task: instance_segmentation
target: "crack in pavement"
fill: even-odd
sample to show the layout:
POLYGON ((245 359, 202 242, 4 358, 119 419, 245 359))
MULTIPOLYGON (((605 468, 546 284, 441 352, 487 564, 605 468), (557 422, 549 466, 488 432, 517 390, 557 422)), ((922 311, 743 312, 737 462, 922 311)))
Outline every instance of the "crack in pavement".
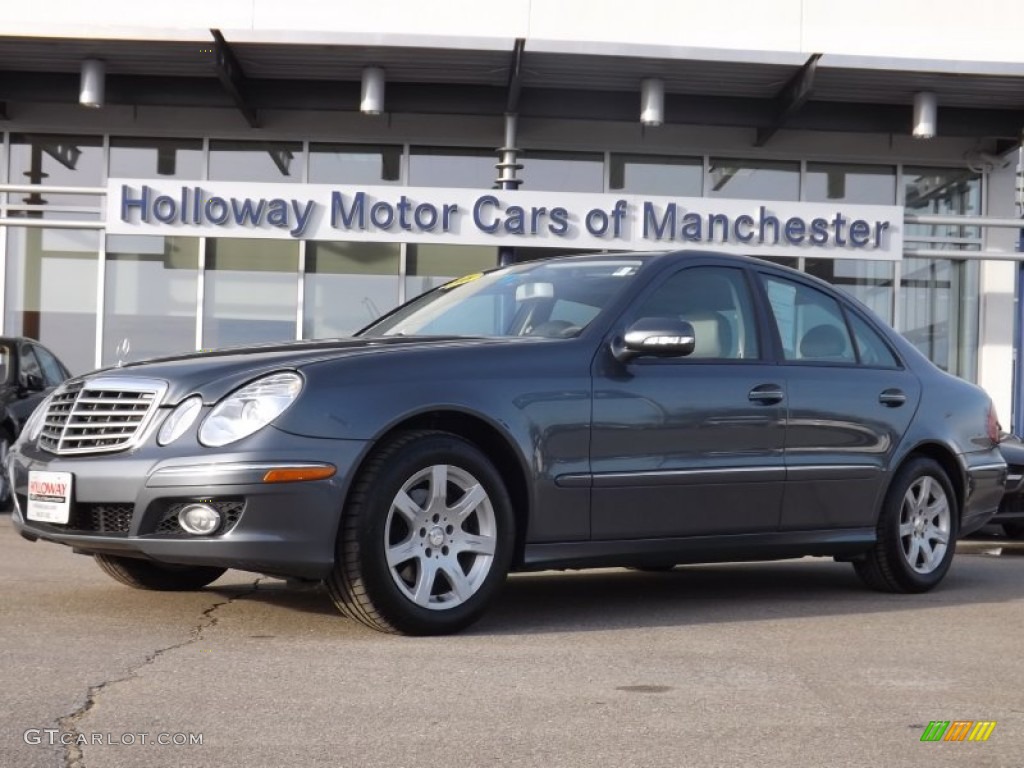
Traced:
POLYGON ((253 581, 252 586, 239 594, 211 605, 201 612, 199 621, 191 630, 191 636, 184 641, 158 649, 147 655, 141 663, 129 670, 128 674, 119 678, 105 681, 89 687, 83 704, 68 714, 58 718, 57 724, 63 738, 67 738, 68 743, 64 745, 64 768, 85 768, 84 756, 82 747, 78 742, 83 740, 83 736, 78 729, 78 723, 95 705, 99 694, 114 685, 136 679, 143 668, 152 664, 163 655, 195 643, 202 639, 204 631, 217 625, 218 619, 214 614, 217 610, 238 600, 256 593, 263 576, 253 581))

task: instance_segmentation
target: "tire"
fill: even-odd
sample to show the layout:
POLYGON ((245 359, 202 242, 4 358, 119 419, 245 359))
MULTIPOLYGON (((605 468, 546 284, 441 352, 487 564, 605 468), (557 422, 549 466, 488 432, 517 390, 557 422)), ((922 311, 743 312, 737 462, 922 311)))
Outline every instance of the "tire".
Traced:
POLYGON ((13 507, 13 492, 7 475, 6 466, 6 461, 10 448, 14 441, 9 433, 4 429, 0 431, 0 512, 9 512, 13 507))
POLYGON ((108 555, 96 554, 94 558, 99 567, 108 575, 122 584, 137 589, 163 591, 194 591, 203 588, 223 575, 227 569, 214 567, 166 565, 140 559, 108 555))
POLYGON ((437 431, 411 431, 398 435, 373 452, 357 480, 343 514, 334 568, 326 583, 335 606, 345 615, 379 631, 415 635, 435 635, 456 632, 477 620, 505 580, 512 558, 515 536, 514 516, 509 495, 496 468, 477 447, 455 435, 437 431), (443 480, 444 494, 434 492, 443 480))
POLYGON ((917 457, 905 463, 896 474, 883 503, 879 517, 876 543, 864 559, 853 563, 856 572, 866 585, 879 591, 905 593, 918 593, 930 590, 940 582, 948 571, 954 554, 959 522, 959 508, 950 481, 941 466, 931 458, 917 457))
POLYGON ((1002 524, 1003 531, 1008 538, 1017 540, 1024 539, 1024 523, 1016 522, 1007 522, 1002 524))

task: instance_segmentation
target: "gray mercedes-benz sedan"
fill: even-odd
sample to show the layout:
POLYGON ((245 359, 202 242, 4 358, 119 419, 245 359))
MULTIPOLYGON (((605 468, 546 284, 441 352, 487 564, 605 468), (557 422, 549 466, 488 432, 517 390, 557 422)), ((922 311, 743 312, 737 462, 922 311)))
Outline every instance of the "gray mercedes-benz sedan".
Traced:
POLYGON ((942 372, 857 302, 810 276, 754 259, 699 253, 571 256, 521 264, 457 279, 401 306, 352 338, 234 349, 162 359, 94 373, 65 382, 36 410, 9 456, 8 469, 16 495, 15 525, 26 539, 59 542, 93 557, 110 576, 132 587, 157 590, 199 589, 230 568, 324 581, 340 612, 379 630, 423 634, 457 631, 479 617, 510 571, 605 566, 663 568, 682 563, 830 556, 850 563, 870 588, 917 593, 938 585, 951 565, 956 538, 982 526, 998 508, 1007 468, 997 448, 999 428, 989 397, 980 388, 942 372))

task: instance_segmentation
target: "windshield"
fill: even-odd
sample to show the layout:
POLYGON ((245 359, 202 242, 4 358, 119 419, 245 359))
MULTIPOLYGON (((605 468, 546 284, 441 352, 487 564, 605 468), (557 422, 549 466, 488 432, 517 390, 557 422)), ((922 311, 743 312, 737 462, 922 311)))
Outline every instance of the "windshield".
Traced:
POLYGON ((432 335, 437 336, 537 336, 553 338, 567 338, 578 335, 607 305, 617 297, 638 271, 642 262, 635 259, 566 259, 523 264, 458 278, 415 299, 358 334, 364 336, 432 335))

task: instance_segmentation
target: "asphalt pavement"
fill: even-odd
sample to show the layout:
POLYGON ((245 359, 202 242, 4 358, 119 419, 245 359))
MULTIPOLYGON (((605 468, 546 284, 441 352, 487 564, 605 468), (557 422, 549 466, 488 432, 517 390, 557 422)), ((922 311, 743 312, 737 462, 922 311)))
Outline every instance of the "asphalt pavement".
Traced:
POLYGON ((0 767, 72 766, 93 768, 319 766, 383 767, 566 766, 1023 766, 1024 749, 1024 547, 995 538, 963 543, 943 586, 924 596, 883 595, 862 589, 849 566, 818 558, 773 563, 688 566, 661 575, 617 570, 513 576, 485 620, 457 637, 415 639, 380 635, 338 616, 325 592, 235 571, 197 594, 146 593, 122 587, 105 576, 90 559, 59 546, 20 540, 6 515, 0 518, 0 767), (921 742, 921 735, 931 721, 996 721, 988 742, 921 742))

